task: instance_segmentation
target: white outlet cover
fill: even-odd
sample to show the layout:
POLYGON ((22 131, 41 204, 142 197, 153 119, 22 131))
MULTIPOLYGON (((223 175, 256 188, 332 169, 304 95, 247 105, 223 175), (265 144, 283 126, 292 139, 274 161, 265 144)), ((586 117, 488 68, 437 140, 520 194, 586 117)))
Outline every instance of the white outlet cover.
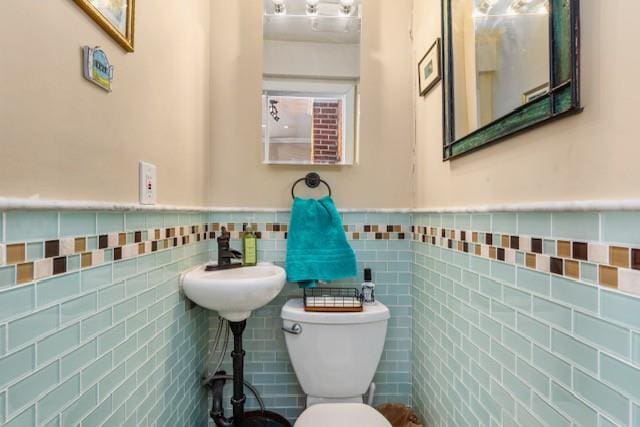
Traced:
POLYGON ((156 204, 157 198, 157 183, 156 166, 152 164, 143 161, 139 161, 139 195, 140 203, 144 205, 152 205, 156 204))

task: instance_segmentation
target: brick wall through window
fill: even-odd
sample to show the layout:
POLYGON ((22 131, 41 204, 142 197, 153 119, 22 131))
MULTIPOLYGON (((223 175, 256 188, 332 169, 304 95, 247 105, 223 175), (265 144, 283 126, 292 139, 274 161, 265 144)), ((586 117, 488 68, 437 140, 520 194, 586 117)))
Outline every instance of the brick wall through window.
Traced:
POLYGON ((314 100, 313 109, 313 159, 315 163, 336 163, 340 162, 342 153, 342 101, 337 99, 325 99, 321 100, 314 100))

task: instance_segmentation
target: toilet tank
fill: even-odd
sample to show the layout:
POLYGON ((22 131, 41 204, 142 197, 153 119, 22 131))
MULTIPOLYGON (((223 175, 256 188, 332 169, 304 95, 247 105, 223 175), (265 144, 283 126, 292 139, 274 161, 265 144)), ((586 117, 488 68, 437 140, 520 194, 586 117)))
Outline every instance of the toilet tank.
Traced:
POLYGON ((296 324, 300 325, 300 334, 284 333, 289 356, 299 382, 304 392, 308 395, 316 398, 333 399, 346 399, 360 396, 366 392, 373 379, 383 351, 388 321, 390 314, 388 308, 379 302, 371 305, 366 305, 363 312, 355 313, 331 313, 305 312, 302 299, 292 299, 285 304, 281 312, 284 329, 290 329, 296 324))

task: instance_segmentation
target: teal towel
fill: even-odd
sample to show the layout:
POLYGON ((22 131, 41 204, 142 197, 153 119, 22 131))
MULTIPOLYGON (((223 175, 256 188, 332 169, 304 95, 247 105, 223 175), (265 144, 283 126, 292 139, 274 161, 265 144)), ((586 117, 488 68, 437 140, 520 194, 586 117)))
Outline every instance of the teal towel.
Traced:
POLYGON ((325 197, 319 200, 294 198, 287 240, 286 270, 288 282, 296 282, 302 287, 315 287, 316 280, 328 281, 357 276, 355 255, 347 240, 340 216, 331 197, 325 197))

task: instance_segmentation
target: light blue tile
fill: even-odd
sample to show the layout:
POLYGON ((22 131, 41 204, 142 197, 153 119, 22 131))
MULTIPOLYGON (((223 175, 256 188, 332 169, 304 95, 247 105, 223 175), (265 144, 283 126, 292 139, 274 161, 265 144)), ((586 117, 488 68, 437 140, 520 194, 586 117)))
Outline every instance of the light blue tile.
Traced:
POLYGON ((637 329, 640 329, 640 299, 636 297, 629 296, 605 290, 601 291, 601 312, 604 317, 629 325, 637 329))
POLYGON ((551 401, 555 406, 569 415, 578 422, 578 425, 588 427, 597 427, 598 423, 598 418, 597 413, 593 408, 588 406, 565 389, 552 382, 551 389, 551 401))
POLYGON ((25 427, 34 426, 36 422, 35 405, 34 405, 26 409, 15 417, 2 426, 4 427, 25 427))
POLYGON ((623 423, 628 421, 630 402, 623 395, 592 377, 574 368, 574 387, 577 394, 581 396, 595 406, 601 409, 614 418, 623 423))
POLYGON ((453 214, 443 214, 442 217, 442 227, 444 228, 451 229, 455 227, 455 218, 453 214))
POLYGON ((471 226, 471 216, 468 214, 457 214, 454 216, 454 220, 455 228, 461 230, 469 230, 471 226))
POLYGON ((83 292, 94 290, 105 286, 112 283, 112 277, 113 273, 111 264, 107 264, 102 266, 86 269, 81 272, 81 288, 83 292))
POLYGON ((640 365, 640 333, 633 332, 632 343, 632 358, 635 363, 639 365, 640 365))
POLYGON ((476 256, 470 256, 470 269, 476 273, 489 275, 491 270, 491 264, 489 260, 476 256))
MULTIPOLYGON (((123 261, 118 261, 113 264, 113 279, 118 280, 134 275, 137 271, 137 262, 135 258, 123 261)), ((169 253, 168 251, 165 253, 169 253)))
POLYGON ((594 286, 579 283, 572 280, 565 279, 561 277, 553 276, 551 280, 552 294, 551 292, 553 298, 563 302, 596 313, 598 310, 598 288, 594 286))
POLYGON ((164 217, 162 213, 157 212, 153 212, 151 213, 147 213, 146 216, 146 221, 147 227, 151 229, 162 228, 164 227, 164 217))
POLYGON ((80 273, 74 273, 52 277, 54 278, 43 280, 36 285, 37 291, 37 303, 38 307, 45 306, 57 301, 68 299, 80 293, 80 273))
POLYGON ((532 300, 531 294, 514 289, 508 286, 503 286, 503 301, 505 304, 527 312, 531 312, 531 308, 532 300))
POLYGON ((38 365, 41 365, 59 357, 63 353, 76 346, 80 343, 80 327, 78 323, 46 337, 37 344, 38 354, 38 365))
POLYGON ((79 319, 97 311, 96 293, 91 294, 88 294, 81 297, 70 300, 61 304, 61 320, 63 324, 67 323, 74 320, 79 319))
POLYGON ((27 260, 30 261, 36 260, 44 258, 44 246, 43 242, 31 242, 26 245, 26 252, 27 260))
POLYGON ((58 362, 56 362, 38 371, 9 388, 7 394, 7 405, 9 412, 13 412, 22 408, 27 404, 32 402, 40 395, 53 386, 59 381, 58 362))
POLYGON ((99 355, 101 355, 108 351, 110 351, 117 345, 124 341, 126 332, 125 323, 121 321, 121 323, 108 330, 104 332, 98 336, 98 349, 99 355))
POLYGON ((584 262, 580 262, 580 268, 581 272, 580 273, 581 280, 582 280, 588 283, 597 284, 597 266, 594 264, 584 262))
POLYGON ((120 232, 124 231, 124 214, 117 212, 102 212, 97 214, 97 234, 103 234, 113 232, 120 232))
POLYGON ((87 343, 65 356, 61 360, 61 370, 62 378, 66 378, 71 374, 85 367, 90 362, 97 358, 97 340, 94 340, 87 343))
POLYGON ((549 387, 550 381, 549 377, 519 357, 517 361, 516 373, 519 378, 523 379, 526 383, 531 385, 538 393, 547 398, 549 397, 550 392, 549 387))
POLYGON ((6 352, 7 351, 6 344, 6 326, 1 324, 0 329, 0 356, 3 356, 6 352))
POLYGON ((550 275, 548 274, 535 271, 524 268, 517 268, 517 287, 523 289, 546 296, 550 296, 550 275))
POLYGON ((11 349, 15 348, 35 339, 39 336, 56 329, 58 327, 59 311, 59 307, 55 306, 35 313, 9 323, 8 329, 9 347, 11 349))
POLYGON ((533 314, 537 317, 542 319, 566 330, 570 331, 572 324, 571 309, 569 308, 538 297, 534 297, 533 306, 533 314))
POLYGON ((517 219, 516 214, 510 213, 497 213, 492 215, 492 231, 498 233, 513 234, 517 234, 517 219))
POLYGON ((633 426, 635 427, 640 426, 640 406, 635 404, 633 404, 633 408, 632 425, 633 426))
POLYGON ((581 342, 569 335, 554 330, 552 333, 552 351, 565 357, 582 367, 594 373, 598 372, 597 350, 596 349, 581 342))
MULTIPOLYGON (((503 328, 503 341, 505 345, 509 350, 503 349, 507 352, 513 351, 520 356, 528 360, 531 358, 531 351, 532 347, 531 342, 522 335, 507 328, 503 328)), ((515 373, 515 357, 510 357, 509 359, 501 358, 498 354, 494 354, 494 347, 502 347, 498 345, 494 346, 495 342, 492 345, 492 356, 499 361, 502 366, 507 368, 515 373), (508 359, 508 363, 504 363, 507 361, 508 359)))
POLYGON ((558 382, 567 386, 571 385, 572 374, 570 365, 556 356, 534 344, 533 349, 532 356, 533 365, 537 368, 546 373, 558 382))
POLYGON ((562 238, 578 240, 597 241, 599 238, 599 214, 592 212, 558 212, 552 214, 552 235, 557 238, 562 238))
POLYGON ((521 235, 539 237, 546 237, 551 235, 551 213, 526 212, 526 213, 518 213, 518 234, 521 235))
POLYGON ((5 409, 6 396, 4 392, 0 394, 0 424, 4 426, 5 420, 5 412, 4 407, 5 409))
POLYGON ((491 276, 497 280, 510 284, 515 284, 515 280, 516 273, 515 266, 507 264, 502 262, 496 261, 491 261, 491 276))
POLYGON ((81 419, 85 416, 96 406, 98 401, 97 392, 97 386, 95 386, 84 392, 79 399, 74 402, 62 412, 62 427, 69 427, 76 426, 81 419))
POLYGON ((55 388, 38 402, 38 423, 42 423, 52 414, 56 413, 80 394, 80 375, 72 377, 55 388))
POLYGON ((60 212, 60 237, 75 237, 92 235, 96 234, 96 212, 60 212))
POLYGON ((508 390, 512 393, 514 397, 522 402, 528 403, 530 398, 531 391, 530 387, 520 380, 517 377, 506 370, 503 370, 503 384, 507 390, 508 390))
POLYGON ((71 255, 67 257, 67 271, 70 272, 76 271, 80 269, 81 265, 80 255, 71 255))
POLYGON ((600 357, 600 375, 601 379, 614 386, 619 390, 625 393, 640 402, 640 369, 624 363, 601 352, 600 357))
POLYGON ((110 308, 88 318, 82 322, 82 337, 81 337, 83 341, 89 337, 99 333, 109 328, 112 324, 112 312, 110 308))
POLYGON ((602 212, 602 238, 605 242, 629 244, 636 245, 640 244, 640 212, 602 212))
POLYGON ((510 326, 515 327, 515 310, 505 305, 492 300, 491 303, 491 313, 492 317, 510 326))
POLYGON ((98 292, 98 305, 99 309, 114 305, 116 303, 124 299, 125 293, 124 283, 122 282, 117 284, 103 288, 98 292))
POLYGON ((147 228, 146 223, 146 213, 140 212, 129 212, 125 214, 126 231, 141 231, 147 228))
POLYGON ((534 393, 532 397, 532 411, 549 426, 560 427, 566 426, 567 427, 571 426, 571 422, 561 414, 549 404, 534 393))
POLYGON ((471 214, 471 230, 476 231, 487 232, 491 232, 491 214, 471 214))
POLYGON ((555 240, 551 240, 545 239, 543 243, 543 253, 550 256, 555 256, 556 254, 556 242, 555 240))
MULTIPOLYGON (((15 266, 4 267, 0 268, 0 292, 2 288, 9 287, 14 285, 16 281, 16 271, 15 266)), ((1 300, 0 303, 1 305, 1 300)))
POLYGON ((528 316, 518 313, 517 316, 517 330, 532 340, 548 348, 550 341, 550 328, 538 321, 528 316))
POLYGON ((574 316, 574 330, 576 334, 607 350, 626 357, 630 357, 630 331, 626 329, 613 324, 575 311, 574 316))
POLYGON ((20 377, 29 372, 35 367, 35 346, 31 346, 22 350, 10 354, 0 359, 0 387, 3 387, 15 379, 20 377))
POLYGON ((6 243, 32 241, 50 239, 54 239, 58 237, 58 216, 57 212, 28 211, 10 211, 6 213, 6 243))

